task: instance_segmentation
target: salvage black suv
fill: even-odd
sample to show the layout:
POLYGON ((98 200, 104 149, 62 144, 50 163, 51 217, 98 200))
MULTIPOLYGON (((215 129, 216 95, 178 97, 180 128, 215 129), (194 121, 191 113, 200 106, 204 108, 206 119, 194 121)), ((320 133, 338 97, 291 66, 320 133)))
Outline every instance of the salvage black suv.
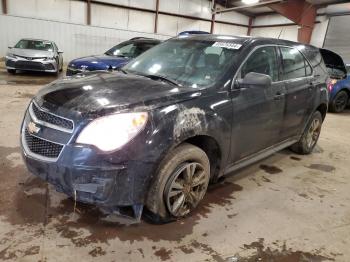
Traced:
POLYGON ((144 209, 152 221, 163 222, 183 217, 191 213, 204 197, 210 180, 214 182, 222 176, 287 147, 301 154, 309 154, 313 150, 320 134, 321 126, 327 112, 328 98, 326 82, 328 78, 322 56, 317 48, 283 40, 212 35, 183 36, 169 40, 151 49, 132 61, 118 72, 91 73, 86 75, 58 80, 42 89, 31 102, 25 115, 21 131, 21 141, 24 159, 30 172, 54 185, 58 191, 63 192, 79 201, 94 204, 104 211, 121 217, 125 214, 139 222, 144 209))

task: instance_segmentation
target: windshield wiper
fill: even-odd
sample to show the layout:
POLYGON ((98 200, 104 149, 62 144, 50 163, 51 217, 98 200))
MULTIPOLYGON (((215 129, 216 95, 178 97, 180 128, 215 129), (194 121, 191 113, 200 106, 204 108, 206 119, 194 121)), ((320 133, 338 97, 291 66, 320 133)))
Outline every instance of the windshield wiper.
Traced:
POLYGON ((125 74, 127 74, 129 73, 125 70, 121 68, 118 68, 117 71, 119 71, 125 74))
POLYGON ((164 76, 158 75, 142 75, 145 77, 149 78, 153 80, 160 80, 165 81, 174 85, 178 86, 181 85, 174 80, 168 78, 164 76))

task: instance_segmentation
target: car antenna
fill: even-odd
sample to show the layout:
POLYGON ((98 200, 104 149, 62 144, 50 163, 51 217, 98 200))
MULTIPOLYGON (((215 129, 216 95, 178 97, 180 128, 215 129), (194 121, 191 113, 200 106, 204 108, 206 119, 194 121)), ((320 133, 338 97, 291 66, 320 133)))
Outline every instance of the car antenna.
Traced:
POLYGON ((279 34, 277 39, 280 39, 280 37, 284 29, 285 28, 282 28, 279 34))

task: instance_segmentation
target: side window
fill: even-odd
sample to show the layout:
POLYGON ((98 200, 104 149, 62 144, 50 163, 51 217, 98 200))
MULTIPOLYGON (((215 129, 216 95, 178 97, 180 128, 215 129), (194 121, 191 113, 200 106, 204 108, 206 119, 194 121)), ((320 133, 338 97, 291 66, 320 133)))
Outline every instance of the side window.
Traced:
POLYGON ((279 81, 278 76, 278 64, 277 59, 276 48, 272 46, 266 46, 268 47, 263 47, 259 48, 252 54, 250 56, 243 66, 241 70, 241 78, 244 78, 246 74, 247 74, 251 72, 259 73, 269 75, 272 79, 273 82, 279 81))
POLYGON ((312 71, 312 70, 310 66, 301 53, 297 49, 293 48, 282 47, 280 48, 282 56, 284 73, 283 74, 283 79, 285 80, 303 77, 310 75, 311 75, 312 71))

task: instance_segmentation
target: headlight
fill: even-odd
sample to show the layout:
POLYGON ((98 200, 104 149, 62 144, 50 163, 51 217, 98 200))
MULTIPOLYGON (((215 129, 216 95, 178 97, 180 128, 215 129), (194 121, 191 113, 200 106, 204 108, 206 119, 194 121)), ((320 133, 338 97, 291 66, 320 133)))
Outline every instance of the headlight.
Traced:
POLYGON ((5 56, 9 58, 14 58, 15 60, 16 56, 10 53, 9 53, 5 56))
POLYGON ((55 59, 52 57, 47 57, 43 59, 45 60, 43 61, 50 61, 55 59))
POLYGON ((138 112, 136 113, 124 113, 111 115, 95 119, 85 127, 79 135, 76 141, 77 143, 93 145, 103 151, 111 151, 119 149, 124 145, 134 138, 140 131, 142 131, 147 122, 148 116, 147 112, 138 112))

